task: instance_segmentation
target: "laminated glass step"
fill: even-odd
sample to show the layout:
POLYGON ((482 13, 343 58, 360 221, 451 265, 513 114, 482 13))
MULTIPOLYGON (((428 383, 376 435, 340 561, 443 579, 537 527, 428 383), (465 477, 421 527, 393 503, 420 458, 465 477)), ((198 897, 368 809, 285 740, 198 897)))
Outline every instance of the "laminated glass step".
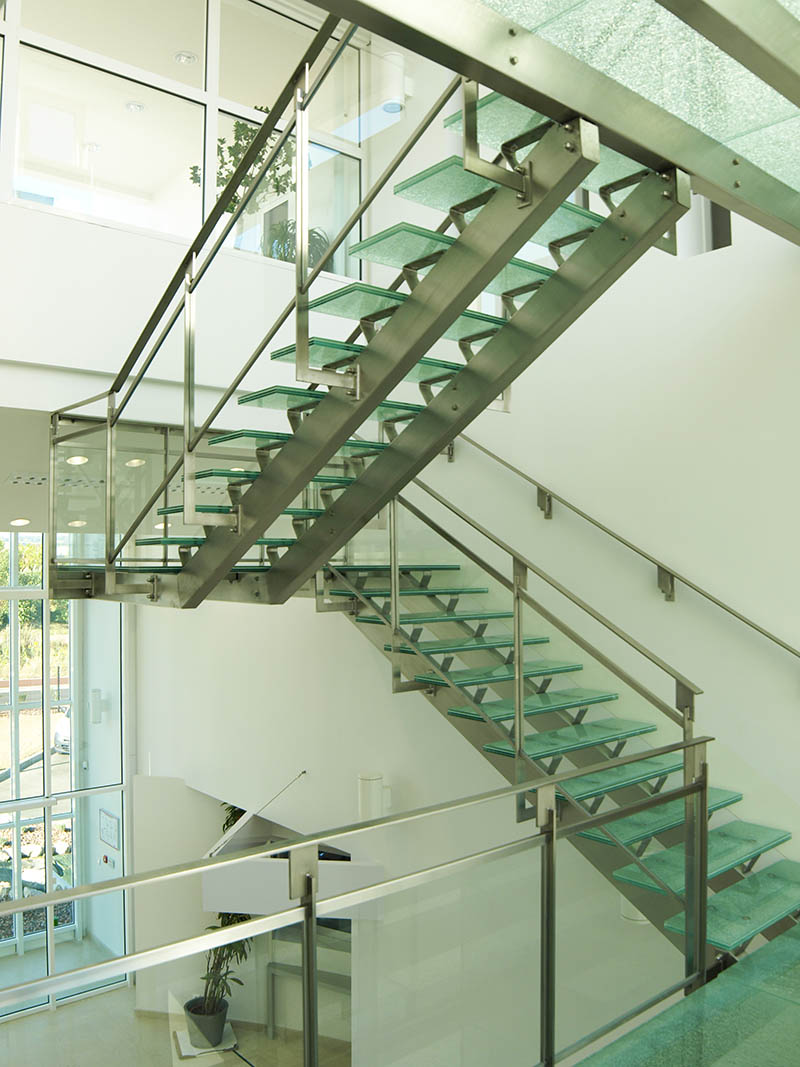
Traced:
MULTIPOLYGON (((459 563, 420 563, 416 564, 400 563, 398 569, 400 573, 452 572, 461 570, 459 563)), ((337 564, 331 564, 338 571, 345 573, 388 573, 391 568, 389 563, 337 564)))
MULTIPOLYGON (((137 538, 135 544, 141 547, 150 547, 154 546, 165 547, 199 547, 205 543, 206 538, 189 536, 183 537, 178 536, 168 537, 153 537, 137 538)), ((259 538, 254 545, 275 548, 293 546, 296 542, 296 538, 259 538)))
MULTIPOLYGON (((685 804, 683 798, 664 802, 646 810, 619 819, 609 824, 609 830, 625 845, 630 845, 665 832, 683 824, 685 815, 685 804)), ((709 812, 734 804, 742 799, 742 793, 713 787, 708 790, 708 808, 709 812)), ((582 836, 609 845, 614 844, 599 827, 580 832, 582 836)))
MULTIPOLYGON (((452 156, 415 176, 395 186, 395 194, 446 213, 455 203, 468 198, 452 191, 463 186, 458 175, 466 175, 461 157, 452 156)), ((603 222, 603 217, 576 205, 566 202, 560 206, 531 238, 531 242, 546 247, 553 241, 589 227, 594 228, 603 222)), ((467 183, 474 191, 469 196, 477 195, 495 187, 492 182, 474 175, 467 176, 475 180, 467 183)), ((467 213, 467 219, 471 219, 477 210, 467 213)), ((568 252, 575 246, 569 246, 568 252)))
MULTIPOLYGON (((350 255, 369 262, 400 268, 434 253, 446 251, 455 241, 456 237, 438 233, 407 222, 401 222, 350 247, 350 255)), ((511 289, 545 280, 554 272, 548 268, 513 257, 486 289, 487 292, 498 295, 511 289)), ((420 269, 419 273, 423 275, 432 268, 433 263, 420 269)))
MULTIPOLYGON (((790 832, 732 819, 727 825, 710 830, 708 834, 708 880, 712 879, 765 853, 792 838, 790 832)), ((677 893, 683 894, 685 878, 685 845, 681 843, 675 846, 646 856, 641 862, 663 882, 677 893)), ((631 864, 614 871, 614 877, 622 882, 663 893, 664 891, 635 864, 631 864)))
MULTIPOLYGON (((530 716, 574 708, 578 708, 617 699, 617 693, 581 688, 574 688, 561 691, 551 691, 541 694, 532 694, 524 699, 524 715, 530 716)), ((514 720, 515 714, 513 698, 483 703, 481 708, 492 721, 501 722, 514 720)), ((452 716, 479 720, 483 722, 483 717, 470 706, 451 707, 447 713, 452 716)))
MULTIPOLYGON (((733 952, 759 933, 784 918, 800 910, 800 863, 789 860, 780 860, 770 866, 753 873, 709 898, 707 914, 707 936, 709 943, 723 950, 733 952)), ((685 930, 685 913, 681 912, 666 921, 664 928, 670 932, 683 934, 685 930)))
MULTIPOLYGON (((195 478, 199 480, 232 483, 244 481, 256 481, 260 474, 260 470, 212 468, 195 472, 195 478)), ((355 479, 351 477, 335 475, 315 475, 309 482, 320 486, 334 488, 339 487, 343 488, 353 483, 355 479)))
MULTIPOLYGON (((532 759, 547 759, 582 749, 621 741, 655 731, 656 727, 649 723, 617 718, 610 718, 589 723, 583 723, 527 735, 524 740, 524 752, 532 759)), ((498 741, 485 745, 484 750, 493 754, 515 756, 516 747, 513 741, 498 741)))
MULTIPOLYGON (((505 97, 496 92, 492 92, 480 98, 477 105, 478 145, 498 149, 506 142, 550 120, 518 102, 505 97)), ((602 186, 641 171, 642 165, 601 144, 599 162, 582 183, 583 187, 597 192, 602 186)), ((445 127, 458 132, 464 130, 461 110, 445 118, 445 127)))
POLYGON ((578 777, 562 784, 559 789, 579 801, 590 799, 627 787, 663 777, 681 770, 683 766, 682 752, 677 753, 651 757, 629 764, 620 766, 578 777))
MULTIPOLYGON (((272 431, 251 430, 245 429, 216 436, 209 441, 210 446, 235 445, 254 449, 284 444, 292 438, 294 434, 272 431)), ((337 455, 350 457, 376 454, 388 447, 388 442, 358 441, 353 439, 348 441, 337 450, 337 455)))
MULTIPOLYGON (((325 368, 332 364, 339 364, 348 354, 355 358, 365 349, 365 345, 351 344, 315 337, 309 340, 309 366, 313 369, 325 368)), ((404 380, 418 382, 451 377, 466 366, 463 362, 453 362, 431 357, 424 357, 405 375, 404 380)), ((284 362, 294 362, 296 357, 296 345, 290 345, 272 352, 271 359, 284 362)))
MULTIPOLYGON (((390 309, 396 308, 410 298, 407 294, 385 289, 362 282, 355 282, 343 288, 317 298, 309 303, 309 310, 357 321, 365 317, 390 309)), ((470 335, 492 329, 500 329, 507 321, 499 317, 466 309, 442 335, 445 339, 458 340, 470 335)))
MULTIPOLYGON (((477 595, 489 593, 487 587, 413 587, 411 588, 401 588, 398 593, 402 597, 425 596, 441 596, 450 598, 465 595, 477 595)), ((365 588, 359 590, 365 597, 387 599, 391 598, 391 590, 387 588, 372 589, 365 588)), ((327 591, 330 596, 354 596, 352 592, 346 589, 331 588, 327 591)))
MULTIPOLYGON (((276 410, 295 411, 309 410, 316 406, 328 393, 323 390, 310 390, 286 386, 274 386, 247 394, 239 398, 239 403, 276 410)), ((423 405, 388 400, 384 400, 368 417, 382 421, 412 417, 423 410, 423 405)))
MULTIPOLYGON (((408 613, 401 615, 399 621, 401 626, 408 627, 429 625, 500 620, 508 620, 513 618, 513 612, 507 611, 501 611, 471 610, 467 609, 453 612, 434 612, 408 613)), ((366 624, 385 624, 386 620, 378 615, 358 615, 355 622, 366 624)))
MULTIPOLYGON (((461 638, 445 639, 419 642, 417 647, 420 651, 430 654, 460 654, 483 651, 489 649, 513 648, 514 642, 513 635, 503 635, 474 637, 467 635, 461 638)), ((544 644, 549 642, 549 638, 544 636, 526 636, 523 640, 523 644, 528 645, 544 644)), ((396 651, 412 654, 418 650, 407 644, 403 644, 396 651)), ((384 651, 392 651, 392 644, 387 642, 384 646, 384 651)))
MULTIPOLYGON (((315 518, 324 514, 324 509, 314 508, 290 507, 283 510, 282 515, 294 518, 315 518)), ((195 510, 200 514, 231 514, 231 507, 222 505, 198 505, 195 510)), ((177 504, 159 508, 156 514, 165 516, 183 514, 183 504, 177 504)))
MULTIPOLYGON (((513 680, 515 676, 514 663, 484 668, 459 670, 447 673, 448 679, 454 684, 462 687, 479 686, 488 686, 513 680)), ((544 677, 581 670, 583 665, 567 661, 545 660, 527 661, 523 664, 523 677, 544 677)), ((416 675, 417 681, 437 686, 445 686, 449 683, 444 680, 436 673, 416 675)))

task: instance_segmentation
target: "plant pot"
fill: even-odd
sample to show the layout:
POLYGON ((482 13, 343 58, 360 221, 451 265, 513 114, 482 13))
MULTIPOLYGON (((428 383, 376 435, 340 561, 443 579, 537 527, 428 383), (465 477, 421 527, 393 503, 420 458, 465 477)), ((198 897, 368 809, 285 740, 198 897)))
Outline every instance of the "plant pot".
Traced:
POLYGON ((200 1010, 204 1001, 202 995, 191 999, 184 1004, 184 1009, 189 1037, 192 1045, 196 1048, 215 1048, 221 1043, 225 1026, 228 1008, 228 1001, 223 999, 221 1009, 213 1014, 203 1014, 200 1010))

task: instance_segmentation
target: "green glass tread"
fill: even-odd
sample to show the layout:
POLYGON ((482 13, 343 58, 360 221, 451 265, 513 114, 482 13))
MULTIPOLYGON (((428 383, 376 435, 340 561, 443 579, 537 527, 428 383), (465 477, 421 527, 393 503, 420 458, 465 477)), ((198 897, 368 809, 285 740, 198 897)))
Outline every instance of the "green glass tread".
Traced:
MULTIPOLYGON (((324 509, 291 507, 283 510, 282 515, 297 518, 313 518, 324 514, 324 509)), ((231 508, 223 505, 198 505, 196 511, 201 514, 227 514, 231 512, 231 508)), ((183 513, 183 504, 177 504, 159 508, 156 514, 168 516, 183 513)))
MULTIPOLYGON (((407 222, 401 222, 350 247, 350 255, 366 261, 399 268, 437 252, 445 252, 458 238, 441 234, 407 222)), ((551 269, 514 257, 486 288, 486 292, 498 295, 514 288, 545 280, 553 273, 551 269)), ((419 274, 426 274, 432 265, 422 267, 419 274)))
POLYGON ((800 926, 794 926, 758 949, 741 957, 735 966, 724 972, 726 980, 741 982, 750 988, 781 997, 800 1006, 800 926))
MULTIPOLYGON (((709 943, 731 953, 762 931, 800 909, 800 863, 789 860, 780 860, 770 866, 750 874, 711 897, 708 902, 707 917, 707 936, 709 943)), ((665 930, 683 935, 685 928, 685 913, 681 912, 666 921, 665 930)))
POLYGON ((662 777, 681 770, 683 766, 682 752, 651 757, 628 764, 578 777, 562 784, 559 789, 579 801, 594 798, 624 788, 662 777))
MULTIPOLYGON (((582 1067, 786 1067, 797 1062, 797 1049, 800 1038, 797 1004, 790 999, 753 988, 733 978, 743 964, 739 962, 690 996, 682 998, 641 1025, 581 1061, 582 1067)), ((789 935, 784 934, 770 944, 769 948, 789 935)), ((760 948, 753 957, 768 949, 760 948)))
MULTIPOLYGON (((617 693, 576 687, 561 691, 551 691, 541 694, 532 694, 524 699, 524 715, 529 716, 586 706, 618 699, 617 693)), ((501 722, 513 720, 515 716, 514 700, 509 699, 483 703, 480 707, 492 721, 501 722)), ((453 716, 483 721, 483 716, 469 706, 450 707, 448 714, 453 716)))
MULTIPOLYGON (((507 611, 487 611, 478 609, 474 611, 468 610, 452 612, 436 612, 408 613, 401 615, 399 620, 401 626, 416 626, 459 623, 474 621, 508 620, 513 618, 513 612, 507 611)), ((357 615, 355 621, 359 623, 384 625, 387 620, 379 615, 357 615)))
MULTIPOLYGON (((514 663, 485 668, 459 670, 447 673, 447 677, 453 684, 464 687, 490 685, 513 680, 515 676, 514 663)), ((557 674, 581 670, 582 664, 566 661, 544 660, 524 661, 522 671, 524 677, 547 677, 557 674)), ((416 680, 435 686, 445 686, 449 683, 434 673, 416 675, 416 680)))
MULTIPOLYGON (((683 824, 685 816, 685 804, 683 798, 665 802, 640 812, 619 819, 609 824, 609 830, 626 846, 660 834, 683 824)), ((713 787, 708 789, 708 811, 715 811, 738 802, 742 799, 742 793, 713 787)), ((581 832, 581 836, 604 844, 613 845, 612 841, 598 827, 581 832)))
MULTIPOLYGON (((524 752, 532 759, 545 759, 586 748, 627 739, 655 731, 656 727, 648 723, 618 718, 610 718, 589 723, 583 723, 527 735, 524 740, 524 752)), ((499 741, 485 745, 484 750, 493 754, 515 756, 516 748, 514 741, 499 741)))
MULTIPOLYGON (((463 183, 458 176, 466 174, 461 157, 452 156, 415 176, 395 186, 395 194, 447 213, 452 205, 495 187, 492 182, 474 175, 469 175, 474 181, 463 183), (454 194, 454 189, 460 189, 466 185, 475 191, 464 196, 454 194)), ((571 203, 566 202, 559 206, 542 226, 530 239, 532 243, 546 247, 553 241, 590 227, 595 228, 603 222, 603 217, 571 203)), ((466 217, 470 219, 475 212, 469 212, 466 217)), ((566 251, 572 251, 575 246, 570 245, 566 251)))
MULTIPOLYGON (((455 597, 463 595, 478 595, 488 593, 488 587, 413 587, 411 588, 400 588, 399 593, 400 597, 421 596, 438 596, 455 597)), ((391 589, 372 589, 367 588, 359 590, 364 597, 389 599, 391 595, 391 589)), ((354 596, 352 592, 346 589, 335 589, 328 589, 328 594, 332 596, 354 596)))
MULTIPOLYGON (((195 476, 197 480, 217 480, 225 482, 248 481, 255 481, 260 475, 260 470, 240 470, 216 468, 197 471, 195 476)), ((309 482, 317 485, 335 487, 345 487, 352 484, 356 479, 347 476, 331 475, 315 475, 309 482)))
MULTIPOLYGON (((273 386, 244 395, 238 399, 239 404, 251 404, 255 406, 276 410, 297 411, 314 408, 328 393, 323 390, 309 390, 287 386, 273 386)), ((396 401, 384 400, 373 411, 369 417, 384 420, 414 416, 424 409, 422 405, 396 401)))
MULTIPOLYGON (((204 544, 207 539, 203 537, 181 536, 171 537, 138 538, 135 542, 137 546, 146 547, 154 546, 167 547, 198 547, 204 544)), ((253 544, 257 546, 276 547, 292 547, 296 542, 296 538, 260 538, 253 544)))
MULTIPOLYGON (((549 120, 544 116, 494 91, 480 98, 477 105, 477 119, 478 123, 477 138, 480 145, 498 149, 505 143, 549 120)), ((642 170, 641 164, 601 144, 599 162, 582 183, 583 187, 595 192, 605 185, 642 170)), ((445 118, 444 126, 460 133, 464 129, 461 110, 445 118)))
MULTIPOLYGON (((419 650, 428 654, 469 653, 487 650, 513 647, 514 641, 513 635, 507 635, 472 637, 468 635, 462 638, 446 639, 419 642, 416 648, 406 644, 401 645, 396 651, 411 654, 419 650)), ((549 638, 544 636, 526 636, 523 640, 523 645, 532 645, 548 643, 549 638)), ((387 642, 384 646, 384 651, 392 651, 392 644, 387 642)))
MULTIPOLYGON (((309 310, 356 320, 389 309, 398 307, 410 298, 408 294, 382 288, 362 282, 355 282, 345 287, 317 298, 309 303, 309 310)), ((472 310, 465 310, 441 336, 447 339, 456 340, 489 329, 500 329, 505 323, 505 319, 472 310)))
MULTIPOLYGON (((400 573, 423 572, 451 572, 460 570, 460 564, 454 563, 418 563, 412 564, 402 563, 397 566, 400 573)), ((389 563, 342 564, 331 564, 336 570, 346 573, 373 572, 388 572, 392 569, 389 563)))
MULTIPOLYGON (((322 338, 314 337, 309 340, 309 366, 313 369, 321 369, 340 362, 346 353, 351 353, 354 357, 363 352, 366 346, 332 341, 322 338)), ((404 377, 404 381, 426 381, 445 376, 451 376, 461 370, 465 364, 424 356, 404 377)), ((271 359, 284 362, 294 362, 296 357, 296 345, 290 345, 272 352, 271 359)))
MULTIPOLYGON (((244 445, 254 448, 282 445, 291 439, 294 435, 290 433, 244 429, 224 434, 218 435, 210 439, 209 445, 218 446, 231 444, 244 445)), ((377 453, 389 447, 389 442, 360 441, 351 439, 337 450, 337 455, 348 456, 377 453)))
MULTIPOLYGON (((743 821, 733 820, 726 825, 712 829, 708 834, 708 880, 712 879, 755 858, 789 840, 791 836, 789 832, 743 821)), ((663 882, 679 894, 684 893, 685 865, 685 846, 681 843, 673 847, 646 856, 641 862, 663 882)), ((663 893, 664 891, 635 864, 630 864, 615 871, 614 876, 617 880, 663 893)))

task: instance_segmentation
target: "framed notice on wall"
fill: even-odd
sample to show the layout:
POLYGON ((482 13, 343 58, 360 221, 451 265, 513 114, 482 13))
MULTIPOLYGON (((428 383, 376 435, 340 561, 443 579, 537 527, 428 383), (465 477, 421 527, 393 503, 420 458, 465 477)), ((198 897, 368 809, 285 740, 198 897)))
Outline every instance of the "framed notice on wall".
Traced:
POLYGON ((120 819, 112 813, 102 808, 99 811, 99 836, 101 841, 116 850, 120 850, 120 819))

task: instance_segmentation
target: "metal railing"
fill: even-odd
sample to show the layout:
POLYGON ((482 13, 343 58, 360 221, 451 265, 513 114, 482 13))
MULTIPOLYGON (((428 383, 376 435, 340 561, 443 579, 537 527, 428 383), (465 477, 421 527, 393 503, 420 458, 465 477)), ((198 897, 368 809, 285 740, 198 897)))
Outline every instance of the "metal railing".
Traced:
POLYGON ((458 438, 477 450, 533 487, 537 490, 537 501, 546 518, 552 517, 552 503, 556 502, 640 557, 656 567, 659 587, 668 600, 673 600, 675 582, 680 583, 743 624, 794 656, 800 658, 800 650, 770 631, 687 577, 674 567, 653 555, 598 520, 544 484, 467 435, 463 434, 458 438))
MULTIPOLYGON (((0 989, 0 1009, 39 997, 65 992, 171 962, 300 922, 303 928, 304 1065, 318 1067, 317 966, 315 943, 317 920, 428 882, 534 849, 540 849, 540 1067, 550 1067, 677 992, 694 990, 705 982, 706 914, 705 865, 706 861, 708 786, 705 749, 711 737, 698 737, 668 746, 663 751, 684 753, 684 784, 628 806, 566 822, 561 815, 560 803, 567 795, 562 786, 576 776, 630 764, 648 757, 650 752, 636 753, 550 776, 546 782, 533 780, 405 812, 287 839, 275 844, 217 855, 190 862, 0 904, 0 918, 164 883, 253 861, 289 854, 289 897, 297 905, 231 926, 0 989), (685 800, 685 895, 677 897, 686 911, 685 977, 558 1051, 555 1037, 557 1002, 555 977, 557 898, 556 893, 556 841, 677 799, 685 800), (360 835, 516 798, 527 793, 535 796, 535 831, 489 848, 320 899, 318 848, 360 835)), ((516 802, 508 818, 519 833, 516 802)))
MULTIPOLYGON (((55 546, 56 490, 54 447, 68 438, 58 432, 61 418, 93 403, 106 402, 105 566, 113 569, 139 524, 183 468, 185 490, 184 506, 186 522, 197 521, 193 500, 194 452, 284 323, 295 313, 297 342, 296 378, 314 387, 320 384, 353 387, 356 375, 308 368, 308 300, 310 288, 399 167, 459 87, 462 79, 454 78, 434 102, 359 203, 312 270, 308 271, 308 161, 309 147, 308 108, 358 28, 353 24, 346 25, 313 81, 309 74, 332 38, 340 19, 328 16, 285 85, 180 264, 109 389, 54 412, 51 418, 50 544, 55 546), (297 206, 296 292, 261 339, 200 426, 195 423, 195 291, 263 179, 292 134, 296 139, 295 168, 297 206), (184 320, 183 451, 165 471, 162 480, 133 522, 116 539, 115 488, 116 430, 121 417, 181 315, 184 320), (268 144, 269 149, 255 176, 242 188, 250 170, 268 144), (227 211, 229 217, 201 261, 201 256, 227 211), (118 400, 132 374, 133 380, 118 400)), ((230 525, 234 516, 203 514, 203 525, 230 525)))

